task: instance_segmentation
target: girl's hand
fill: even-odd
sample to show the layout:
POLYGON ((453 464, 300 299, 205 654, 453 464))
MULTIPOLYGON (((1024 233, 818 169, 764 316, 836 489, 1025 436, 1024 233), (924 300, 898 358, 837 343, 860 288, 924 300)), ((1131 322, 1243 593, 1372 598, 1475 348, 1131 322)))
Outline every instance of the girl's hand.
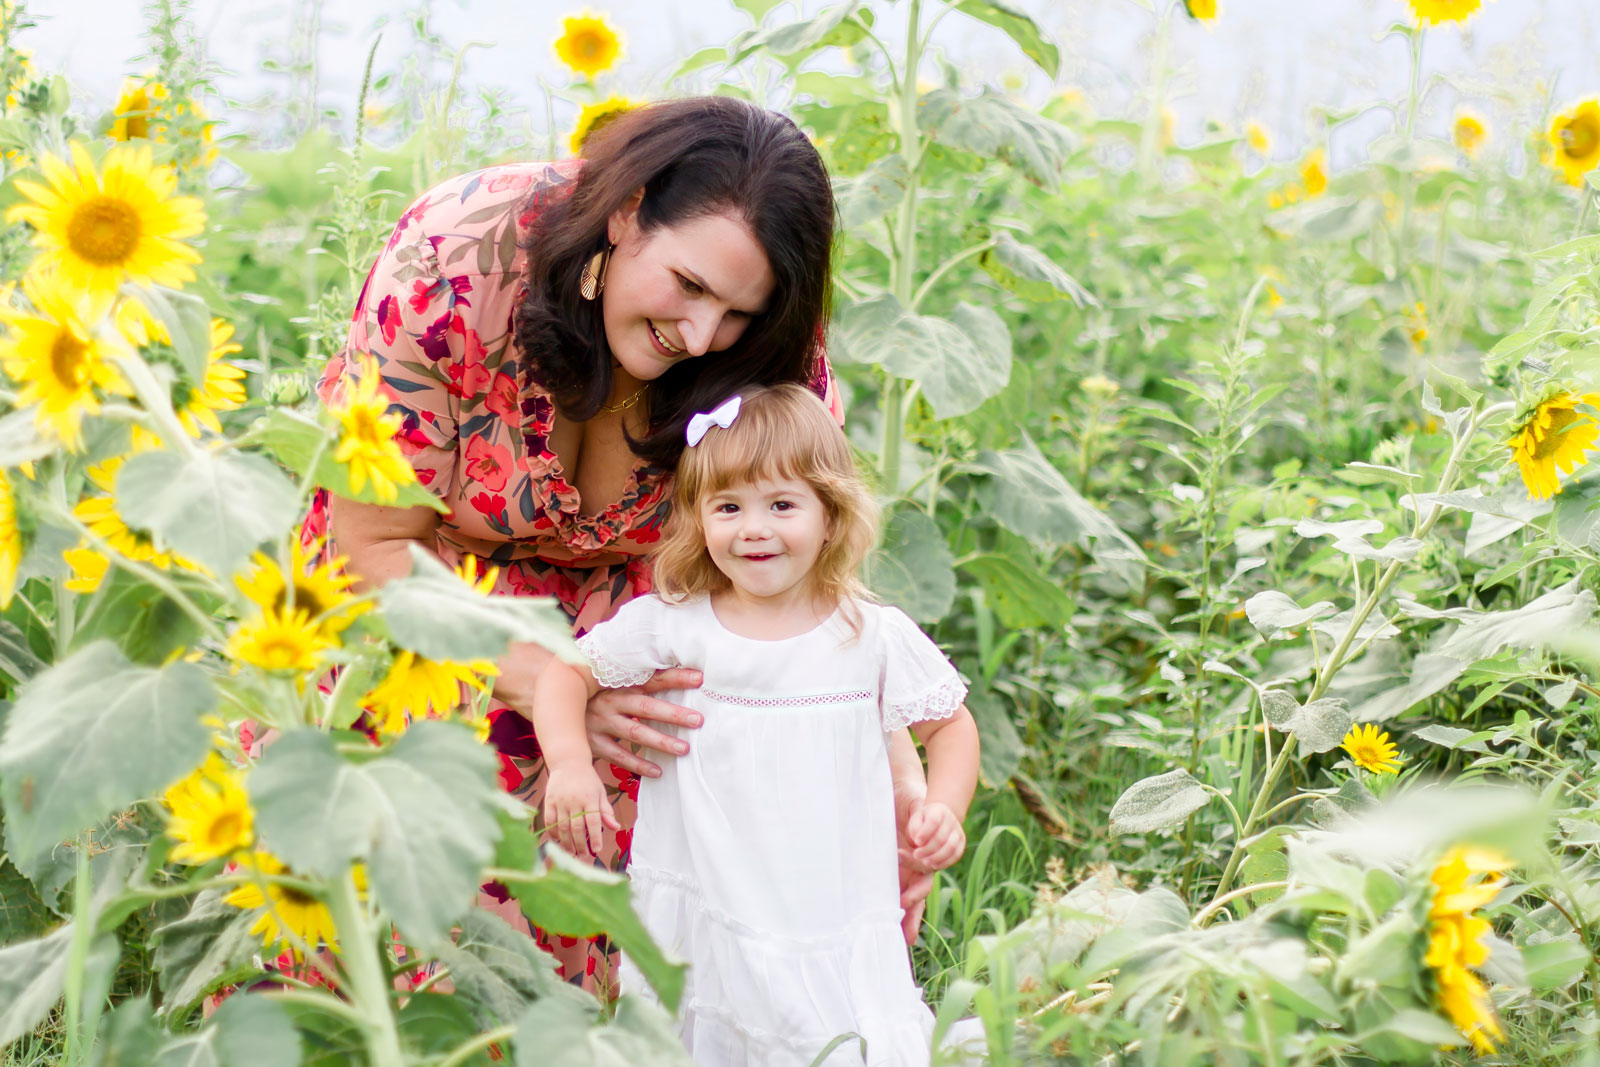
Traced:
POLYGON ((555 766, 550 771, 544 799, 544 822, 547 830, 561 847, 573 855, 598 856, 603 826, 615 832, 621 828, 602 783, 590 763, 555 766))
POLYGON ((917 803, 911 811, 906 826, 905 835, 912 848, 901 847, 899 852, 902 863, 924 871, 942 870, 954 864, 964 853, 966 841, 961 822, 948 805, 935 801, 917 803))
POLYGON ((671 756, 682 755, 688 751, 688 745, 646 724, 644 720, 693 728, 700 726, 702 721, 698 712, 647 695, 666 690, 697 688, 702 682, 701 671, 685 668, 674 668, 657 672, 651 680, 638 687, 602 690, 588 702, 585 726, 591 750, 595 757, 606 759, 637 774, 658 778, 661 772, 659 765, 628 750, 622 742, 627 742, 671 756))

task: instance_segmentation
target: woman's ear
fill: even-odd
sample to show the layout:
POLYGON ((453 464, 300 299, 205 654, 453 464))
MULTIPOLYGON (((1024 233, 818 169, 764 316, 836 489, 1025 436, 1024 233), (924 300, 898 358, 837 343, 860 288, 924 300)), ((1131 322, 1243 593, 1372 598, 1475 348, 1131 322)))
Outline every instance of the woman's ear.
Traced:
POLYGON ((608 242, 613 245, 622 244, 635 238, 638 232, 638 213, 645 191, 643 185, 633 192, 608 219, 607 234, 608 242))

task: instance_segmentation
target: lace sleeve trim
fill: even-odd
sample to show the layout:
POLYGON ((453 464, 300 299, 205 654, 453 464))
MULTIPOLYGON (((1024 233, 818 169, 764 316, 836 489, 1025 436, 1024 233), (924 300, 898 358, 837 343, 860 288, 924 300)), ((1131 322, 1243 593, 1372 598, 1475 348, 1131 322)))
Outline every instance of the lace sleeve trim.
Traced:
POLYGON ((651 678, 655 672, 649 668, 629 669, 608 658, 598 646, 598 642, 591 640, 588 634, 577 641, 579 650, 589 661, 591 670, 599 684, 606 688, 621 688, 639 685, 651 678))
POLYGON ((963 701, 967 692, 967 687, 959 678, 952 676, 932 690, 910 701, 889 703, 885 708, 883 718, 885 732, 905 727, 914 722, 950 718, 963 701))

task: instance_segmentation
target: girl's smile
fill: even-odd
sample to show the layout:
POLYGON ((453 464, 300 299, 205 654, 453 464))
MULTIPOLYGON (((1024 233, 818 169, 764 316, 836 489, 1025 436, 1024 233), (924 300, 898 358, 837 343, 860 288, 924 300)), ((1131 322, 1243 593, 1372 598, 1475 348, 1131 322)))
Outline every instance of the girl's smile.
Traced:
POLYGON ((809 484, 799 479, 767 479, 730 487, 706 497, 701 504, 701 523, 711 561, 731 581, 734 596, 747 604, 783 608, 809 603, 812 592, 808 576, 832 531, 826 507, 809 484))

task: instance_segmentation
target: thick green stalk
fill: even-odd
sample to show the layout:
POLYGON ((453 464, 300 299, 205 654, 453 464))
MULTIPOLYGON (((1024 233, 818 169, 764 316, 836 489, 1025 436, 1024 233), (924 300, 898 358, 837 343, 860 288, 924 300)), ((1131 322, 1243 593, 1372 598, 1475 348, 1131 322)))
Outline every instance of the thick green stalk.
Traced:
POLYGON ((327 903, 337 931, 345 968, 349 998, 364 1020, 363 1030, 371 1067, 401 1067, 403 1057, 389 1002, 389 986, 380 957, 375 934, 369 924, 351 872, 347 870, 331 887, 327 903))
POLYGON ((1153 86, 1151 108, 1140 137, 1137 166, 1141 178, 1147 180, 1151 175, 1160 144, 1168 74, 1168 59, 1170 28, 1174 12, 1181 0, 1172 0, 1161 15, 1158 23, 1153 62, 1153 86))
POLYGON ((65 1045, 63 1063, 69 1067, 84 1062, 93 1037, 82 1033, 83 1004, 87 959, 93 934, 92 911, 92 887, 89 860, 90 836, 86 833, 78 838, 73 903, 73 928, 64 983, 64 1007, 65 1045))
MULTIPOLYGON (((911 0, 906 37, 906 52, 899 84, 899 147, 910 171, 906 191, 900 205, 896 225, 896 249, 891 262, 891 285, 893 294, 902 307, 909 310, 914 304, 914 283, 916 268, 916 230, 919 175, 922 164, 917 111, 918 99, 917 79, 922 45, 920 34, 921 0, 911 0)), ((882 403, 883 432, 880 466, 884 491, 891 496, 899 496, 900 458, 904 425, 901 405, 903 382, 887 373, 882 403)))

